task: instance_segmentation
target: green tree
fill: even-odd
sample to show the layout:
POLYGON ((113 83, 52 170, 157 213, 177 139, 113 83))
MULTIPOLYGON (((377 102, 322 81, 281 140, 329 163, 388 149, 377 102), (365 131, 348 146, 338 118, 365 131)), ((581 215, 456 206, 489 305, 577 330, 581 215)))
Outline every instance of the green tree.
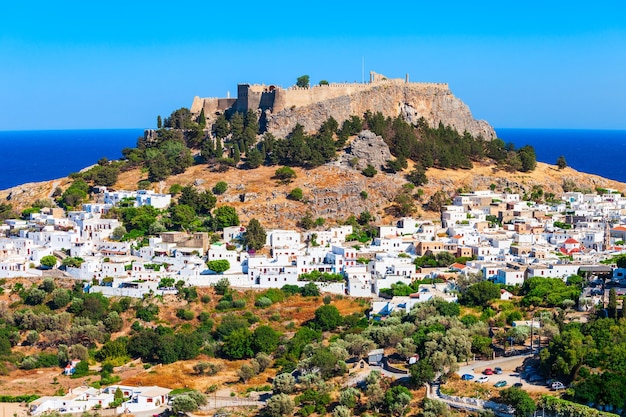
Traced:
MULTIPOLYGON (((213 126, 213 131, 215 135, 219 142, 227 136, 230 132, 230 126, 224 114, 220 114, 216 120, 213 126)), ((216 155, 219 157, 222 155, 216 155)))
POLYGON ((526 172, 533 171, 536 167, 536 156, 533 146, 527 145, 520 149, 517 153, 521 162, 521 171, 526 172))
POLYGON ((608 317, 616 319, 617 317, 617 296, 615 288, 611 288, 609 292, 608 311, 608 317))
POLYGON ((227 358, 232 359, 241 359, 251 357, 255 354, 252 347, 253 334, 246 328, 240 328, 235 330, 234 330, 223 339, 222 351, 227 358))
POLYGON ((191 207, 187 205, 183 204, 179 204, 172 207, 170 211, 171 215, 171 221, 174 228, 186 230, 190 229, 192 224, 196 219, 196 214, 195 210, 191 207))
POLYGON ((307 283, 305 286, 301 288, 301 295, 305 297, 312 297, 319 296, 320 292, 318 287, 315 283, 311 282, 307 283))
POLYGON ((55 256, 51 255, 48 255, 41 258, 40 263, 43 266, 47 268, 52 268, 57 264, 57 260, 55 256))
POLYGON ((398 416, 402 416, 407 409, 412 399, 412 395, 410 391, 405 387, 401 385, 398 385, 393 387, 385 393, 385 404, 392 415, 398 416))
POLYGON ((162 119, 160 115, 158 115, 157 118, 157 128, 160 129, 162 128, 162 119))
POLYGON ((414 364, 412 364, 409 368, 411 379, 412 384, 416 387, 420 387, 424 384, 433 381, 435 377, 435 370, 430 362, 427 358, 423 358, 414 364))
POLYGON ((272 391, 277 394, 282 394, 280 393, 289 394, 294 391, 296 382, 294 376, 290 373, 282 373, 277 375, 274 379, 272 383, 272 391))
POLYGON ((310 79, 309 75, 303 75, 297 78, 296 86, 303 88, 307 88, 309 87, 310 79))
POLYGON ((280 393, 272 396, 267 402, 265 407, 265 411, 269 417, 278 417, 289 416, 292 414, 295 407, 294 402, 288 395, 284 393, 280 393))
POLYGON ((560 171, 561 170, 567 167, 567 163, 565 157, 562 155, 560 155, 557 160, 556 163, 556 164, 560 171))
POLYGON ((340 313, 336 306, 332 305, 324 305, 315 310, 315 323, 323 330, 333 330, 343 323, 343 318, 340 313))
POLYGON ((293 181, 296 177, 297 176, 295 171, 291 168, 286 166, 283 166, 283 167, 276 169, 274 176, 279 182, 283 184, 287 184, 293 181))
POLYGON ((184 413, 197 411, 199 407, 196 401, 186 393, 175 396, 172 400, 172 410, 176 413, 180 412, 184 413))
POLYGON ((231 206, 223 205, 214 210, 213 216, 215 229, 222 230, 226 227, 239 225, 239 219, 235 208, 231 206))
POLYGON ((320 80, 318 84, 318 85, 322 86, 323 85, 329 85, 329 82, 326 80, 320 80))
POLYGON ((460 303, 464 305, 475 306, 487 306, 490 301, 500 297, 500 286, 489 281, 482 281, 470 286, 465 292, 461 294, 460 303))
POLYGON ((216 283, 212 285, 216 294, 220 295, 224 295, 228 293, 230 288, 230 281, 226 278, 222 278, 216 283))
POLYGON ((229 269, 230 269, 230 263, 228 260, 224 259, 217 259, 219 260, 215 260, 207 261, 207 267, 212 271, 213 271, 218 274, 222 273, 229 269))
POLYGON ((248 152, 246 154, 246 164, 247 168, 252 169, 258 168, 262 164, 264 159, 264 155, 257 148, 253 148, 248 152))
POLYGON ((287 197, 292 200, 297 201, 301 201, 303 197, 303 192, 301 188, 294 188, 288 195, 287 197))
POLYGON ((230 121, 232 137, 233 142, 239 142, 242 138, 243 133, 244 129, 244 118, 241 112, 237 112, 232 115, 230 121))
POLYGON ((70 294, 68 290, 61 288, 56 288, 52 293, 51 306, 55 309, 59 309, 64 307, 68 305, 71 300, 70 294))
POLYGON ((377 171, 372 165, 368 164, 366 168, 362 170, 361 174, 362 173, 365 176, 370 178, 374 177, 377 173, 377 171))
POLYGON ((503 402, 510 405, 516 409, 514 415, 517 417, 527 417, 532 416, 536 409, 536 405, 527 392, 516 387, 511 387, 500 392, 500 397, 503 402))
POLYGON ((228 187, 228 185, 227 183, 223 181, 220 181, 216 183, 212 190, 212 192, 216 195, 220 195, 225 193, 228 187))
POLYGON ((253 334, 252 345, 252 349, 257 352, 273 353, 276 349, 278 345, 279 341, 279 334, 269 326, 265 325, 261 325, 254 330, 253 334))
POLYGON ((197 120, 199 126, 202 128, 206 127, 206 118, 204 110, 204 108, 202 108, 197 120))
POLYGON ((420 165, 416 165, 413 170, 406 175, 406 179, 415 186, 419 186, 427 184, 428 182, 424 168, 420 165))
POLYGON ((252 249, 257 250, 261 249, 265 244, 266 238, 266 234, 265 230, 261 225, 257 219, 254 218, 249 221, 247 228, 243 235, 243 245, 252 249))

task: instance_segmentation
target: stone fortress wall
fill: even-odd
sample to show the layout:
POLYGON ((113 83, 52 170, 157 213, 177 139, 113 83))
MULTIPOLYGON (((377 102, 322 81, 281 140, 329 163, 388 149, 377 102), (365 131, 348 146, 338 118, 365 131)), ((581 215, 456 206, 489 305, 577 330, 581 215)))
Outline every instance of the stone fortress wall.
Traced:
POLYGON ((203 108, 209 126, 218 115, 228 111, 246 112, 250 109, 258 111, 265 120, 267 130, 280 137, 289 133, 297 123, 302 124, 308 132, 314 132, 331 114, 340 124, 353 115, 361 115, 368 110, 375 112, 380 111, 386 116, 394 117, 401 115, 410 122, 414 122, 422 116, 434 127, 441 121, 454 127, 462 133, 465 129, 474 135, 481 135, 487 139, 495 138, 495 132, 486 122, 474 120, 465 104, 452 95, 447 83, 423 83, 409 82, 407 74, 406 79, 391 79, 371 71, 369 83, 331 83, 327 85, 318 85, 307 88, 293 86, 285 89, 279 86, 259 84, 239 84, 237 98, 203 98, 195 97, 191 109, 192 115, 197 116, 203 108), (460 116, 450 113, 460 111, 460 116))

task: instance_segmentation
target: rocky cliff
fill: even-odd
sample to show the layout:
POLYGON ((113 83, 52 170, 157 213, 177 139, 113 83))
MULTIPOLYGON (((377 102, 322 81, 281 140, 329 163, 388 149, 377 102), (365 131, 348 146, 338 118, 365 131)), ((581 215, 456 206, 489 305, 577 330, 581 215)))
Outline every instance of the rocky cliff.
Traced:
POLYGON ((490 140, 496 137, 494 129, 486 121, 474 119, 468 106, 458 98, 454 96, 446 84, 412 83, 398 83, 390 82, 373 84, 370 88, 303 106, 293 106, 274 113, 266 110, 267 130, 277 136, 283 137, 290 133, 297 123, 301 124, 307 132, 315 132, 325 120, 332 116, 340 123, 354 115, 362 116, 366 111, 380 112, 385 116, 394 118, 400 115, 407 121, 414 123, 422 117, 428 122, 431 127, 435 127, 441 122, 445 125, 450 125, 461 133, 467 131, 473 135, 490 140))

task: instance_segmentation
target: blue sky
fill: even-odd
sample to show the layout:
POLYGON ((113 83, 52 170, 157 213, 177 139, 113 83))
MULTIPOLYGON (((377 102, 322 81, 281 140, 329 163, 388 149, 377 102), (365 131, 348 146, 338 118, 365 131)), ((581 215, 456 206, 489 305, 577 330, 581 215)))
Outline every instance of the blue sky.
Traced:
POLYGON ((194 97, 225 97, 228 91, 235 96, 237 83, 294 84, 297 77, 307 73, 314 84, 323 79, 333 82, 361 81, 363 60, 366 74, 371 70, 396 78, 409 73, 411 81, 448 82, 453 93, 467 103, 475 116, 500 127, 626 129, 626 2, 610 1, 593 2, 537 1, 515 2, 497 1, 397 2, 239 2, 87 1, 56 2, 33 0, 28 2, 14 1, 3 4, 0 19, 0 130, 107 128, 154 128, 157 115, 165 116, 180 107, 189 107, 194 97))

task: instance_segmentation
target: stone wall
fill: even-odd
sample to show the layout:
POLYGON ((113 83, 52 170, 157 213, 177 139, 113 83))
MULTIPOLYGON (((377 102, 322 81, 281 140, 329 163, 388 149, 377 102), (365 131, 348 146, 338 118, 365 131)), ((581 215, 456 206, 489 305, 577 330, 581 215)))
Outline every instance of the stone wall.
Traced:
POLYGON ((450 125, 461 133, 466 130, 475 136, 481 136, 489 140, 495 138, 495 131, 487 122, 474 119, 467 105, 453 95, 446 83, 412 83, 405 79, 388 79, 382 75, 370 72, 370 83, 337 83, 313 86, 308 88, 292 87, 285 89, 272 85, 260 85, 238 84, 238 99, 194 98, 191 109, 192 115, 198 115, 203 108, 209 124, 215 119, 215 115, 231 109, 244 113, 250 109, 262 111, 265 129, 279 137, 284 137, 291 132, 297 123, 302 124, 307 132, 314 132, 331 116, 341 123, 353 115, 362 116, 366 111, 381 112, 384 116, 394 117, 401 116, 407 121, 413 123, 422 117, 434 128, 441 122, 445 125, 450 125))

